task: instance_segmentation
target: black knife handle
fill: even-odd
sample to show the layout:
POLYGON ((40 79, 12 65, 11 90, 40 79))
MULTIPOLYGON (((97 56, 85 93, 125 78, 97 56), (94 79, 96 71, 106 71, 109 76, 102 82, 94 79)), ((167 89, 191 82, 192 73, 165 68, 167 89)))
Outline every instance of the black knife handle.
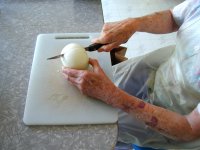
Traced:
POLYGON ((104 45, 106 44, 95 43, 90 45, 87 47, 88 52, 89 51, 93 51, 97 50, 104 45))

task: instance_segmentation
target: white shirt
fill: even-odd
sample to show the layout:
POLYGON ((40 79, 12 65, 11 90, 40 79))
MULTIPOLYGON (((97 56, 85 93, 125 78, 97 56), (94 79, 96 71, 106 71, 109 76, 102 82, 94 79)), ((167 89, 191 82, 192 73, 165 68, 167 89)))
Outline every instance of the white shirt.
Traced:
POLYGON ((183 114, 187 114, 191 112, 197 106, 200 101, 200 27, 200 0, 188 0, 175 7, 172 11, 173 16, 176 22, 180 27, 177 33, 176 49, 174 53, 168 61, 160 66, 156 74, 154 87, 154 91, 153 95, 154 99, 153 103, 157 105, 163 106, 173 111, 183 114))
MULTIPOLYGON (((173 54, 168 61, 162 64, 157 70, 155 78, 154 91, 152 95, 154 99, 152 100, 153 104, 161 106, 184 115, 189 113, 193 111, 196 107, 200 113, 200 0, 187 0, 175 7, 172 11, 173 16, 175 21, 180 27, 177 33, 176 48, 173 54)), ((190 142, 180 142, 173 143, 173 141, 163 146, 163 148, 168 148, 191 149, 199 149, 200 145, 200 139, 190 142)))
MULTIPOLYGON (((200 113, 200 44, 200 0, 187 0, 182 3, 174 8, 173 7, 172 13, 175 21, 180 27, 177 33, 177 37, 176 48, 173 54, 167 61, 160 65, 156 72, 154 85, 153 92, 149 95, 148 99, 151 104, 157 105, 176 112, 184 115, 190 113, 196 106, 200 113)), ((166 149, 199 149, 200 145, 200 139, 190 142, 175 142, 146 127, 140 122, 136 118, 130 117, 125 113, 121 113, 119 123, 121 125, 118 140, 129 143, 133 143, 137 145, 141 145, 147 147, 151 147, 166 149)), ((122 86, 126 84, 129 84, 127 89, 131 89, 127 92, 131 92, 133 88, 129 82, 129 78, 131 79, 131 75, 135 76, 135 69, 142 70, 137 66, 137 62, 133 62, 131 66, 128 62, 120 65, 116 67, 116 76, 120 78, 117 79, 118 86, 122 86), (125 74, 132 72, 128 76, 125 74)), ((134 80, 133 84, 137 85, 139 83, 134 80)), ((138 77, 139 79, 144 77, 138 77)), ((143 68, 142 71, 145 72, 143 68)))

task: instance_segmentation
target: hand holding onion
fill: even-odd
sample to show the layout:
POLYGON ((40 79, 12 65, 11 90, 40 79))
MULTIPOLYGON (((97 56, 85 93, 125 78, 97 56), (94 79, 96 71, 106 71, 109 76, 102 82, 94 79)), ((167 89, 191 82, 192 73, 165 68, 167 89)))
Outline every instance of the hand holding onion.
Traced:
POLYGON ((75 86, 84 94, 101 100, 107 103, 110 103, 109 99, 113 93, 114 90, 115 92, 116 87, 112 82, 106 75, 103 70, 100 66, 97 60, 89 58, 84 48, 79 45, 75 44, 69 44, 63 49, 61 53, 64 53, 64 57, 62 58, 62 62, 65 67, 63 67, 62 71, 65 78, 69 82, 75 86), (89 63, 93 67, 89 70, 87 70, 89 63))

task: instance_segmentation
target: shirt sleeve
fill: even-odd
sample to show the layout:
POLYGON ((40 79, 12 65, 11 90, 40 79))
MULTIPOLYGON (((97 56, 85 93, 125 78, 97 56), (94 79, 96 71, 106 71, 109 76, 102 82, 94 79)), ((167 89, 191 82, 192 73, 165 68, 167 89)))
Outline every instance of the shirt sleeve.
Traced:
POLYGON ((180 4, 176 6, 172 9, 172 14, 174 19, 177 24, 177 25, 181 26, 184 22, 190 18, 191 18, 192 14, 193 16, 195 12, 197 13, 196 11, 200 4, 200 0, 186 0, 180 4))

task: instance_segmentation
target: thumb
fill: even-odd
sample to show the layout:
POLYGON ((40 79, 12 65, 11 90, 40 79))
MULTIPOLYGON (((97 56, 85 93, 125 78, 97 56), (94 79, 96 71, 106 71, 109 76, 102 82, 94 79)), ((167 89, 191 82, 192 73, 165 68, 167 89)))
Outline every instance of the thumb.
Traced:
POLYGON ((93 68, 94 72, 98 72, 102 69, 101 68, 97 60, 95 59, 90 58, 89 60, 89 64, 91 64, 93 68))

